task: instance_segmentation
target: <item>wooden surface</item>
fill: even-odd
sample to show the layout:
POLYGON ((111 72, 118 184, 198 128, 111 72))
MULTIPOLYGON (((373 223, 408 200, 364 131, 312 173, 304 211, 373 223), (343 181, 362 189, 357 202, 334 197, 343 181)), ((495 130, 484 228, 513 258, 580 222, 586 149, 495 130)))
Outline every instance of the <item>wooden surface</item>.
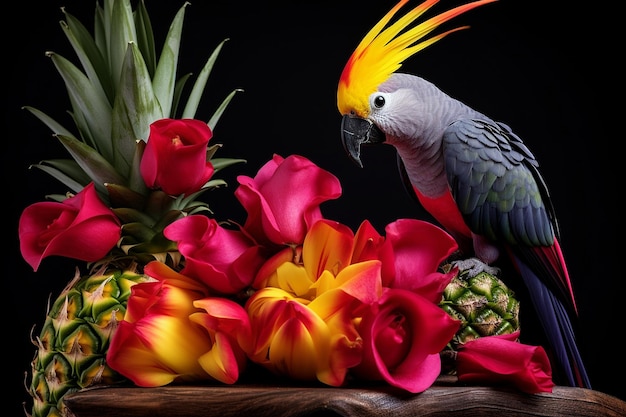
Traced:
POLYGON ((246 384, 206 386, 190 385, 153 388, 123 387, 96 387, 65 396, 65 403, 69 410, 69 417, 137 416, 156 417, 166 416, 185 417, 276 416, 290 417, 352 416, 367 417, 462 416, 496 416, 503 417, 560 416, 626 417, 626 403, 615 397, 594 390, 557 386, 549 393, 529 395, 510 388, 460 385, 451 377, 442 377, 428 390, 419 394, 407 394, 389 387, 338 388, 322 386, 290 386, 246 384))

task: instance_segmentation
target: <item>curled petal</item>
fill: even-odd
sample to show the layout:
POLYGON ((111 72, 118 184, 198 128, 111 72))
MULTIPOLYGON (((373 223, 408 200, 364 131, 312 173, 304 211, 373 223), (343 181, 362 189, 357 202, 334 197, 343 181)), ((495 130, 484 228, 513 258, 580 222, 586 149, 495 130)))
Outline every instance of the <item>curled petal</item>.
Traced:
POLYGON ((240 305, 230 300, 222 298, 210 297, 194 301, 194 307, 203 309, 205 311, 192 314, 190 319, 204 328, 214 342, 212 348, 198 359, 204 370, 215 379, 225 383, 231 384, 237 381, 241 372, 245 369, 247 359, 246 350, 250 350, 250 340, 251 336, 250 325, 247 313, 240 305))
POLYGON ((243 227, 257 242, 281 245, 297 245, 302 243, 307 232, 314 222, 322 218, 320 204, 328 200, 337 198, 341 193, 341 187, 337 178, 327 171, 320 168, 304 157, 294 155, 284 158, 275 154, 273 159, 264 165, 253 179, 242 175, 237 178, 240 186, 235 190, 235 194, 249 215, 243 227))
POLYGON ((377 304, 373 304, 363 317, 358 329, 363 338, 363 362, 355 368, 355 373, 363 378, 375 380, 384 380, 393 386, 401 388, 413 393, 421 392, 430 387, 440 373, 441 367, 439 353, 451 339, 459 328, 459 322, 454 320, 435 304, 410 291, 398 289, 388 289, 377 304))
POLYGON ((393 288, 400 288, 419 292, 433 302, 438 302, 443 290, 451 278, 437 272, 439 265, 459 248, 454 238, 439 227, 426 221, 411 219, 401 219, 389 224, 386 228, 386 239, 392 247, 395 258, 395 278, 392 285, 393 288), (433 280, 437 281, 434 286, 433 280))
POLYGON ((554 386, 550 362, 545 350, 540 346, 525 345, 515 340, 519 334, 518 331, 509 335, 481 337, 468 342, 460 347, 457 356, 457 370, 459 381, 466 382, 493 383, 508 383, 527 393, 551 392, 554 386))
POLYGON ((322 271, 327 270, 336 275, 344 268, 350 264, 354 234, 347 226, 333 221, 323 219, 316 222, 312 225, 304 240, 302 256, 304 265, 311 277, 315 279, 321 275, 322 271))
POLYGON ((209 337, 197 326, 189 321, 187 317, 151 314, 133 323, 122 321, 119 326, 111 342, 107 355, 107 362, 112 368, 132 381, 139 386, 152 387, 165 385, 175 381, 193 381, 211 379, 198 362, 198 358, 211 349, 212 343, 209 337))
POLYGON ((68 198, 62 202, 41 202, 30 205, 21 214, 18 225, 21 254, 35 272, 43 259, 49 256, 61 256, 89 262, 101 259, 116 245, 121 236, 121 225, 119 220, 115 215, 100 199, 96 192, 94 184, 90 183, 74 196, 68 198))
POLYGON ((178 220, 167 226, 164 230, 164 235, 177 243, 179 251, 186 259, 185 267, 181 273, 198 280, 217 292, 225 294, 234 294, 251 284, 257 271, 264 259, 260 254, 259 249, 245 234, 238 230, 232 230, 222 227, 215 219, 204 216, 188 216, 178 220))

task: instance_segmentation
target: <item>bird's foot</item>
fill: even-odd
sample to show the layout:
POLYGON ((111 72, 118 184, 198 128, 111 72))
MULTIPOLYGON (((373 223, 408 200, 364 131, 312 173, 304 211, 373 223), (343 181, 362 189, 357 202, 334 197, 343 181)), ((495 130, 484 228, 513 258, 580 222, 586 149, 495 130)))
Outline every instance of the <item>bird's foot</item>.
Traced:
POLYGON ((500 269, 489 265, 477 258, 473 257, 474 258, 470 258, 454 261, 452 263, 453 265, 459 268, 460 271, 465 271, 470 278, 475 276, 482 272, 488 273, 492 275, 497 275, 500 271, 500 269))

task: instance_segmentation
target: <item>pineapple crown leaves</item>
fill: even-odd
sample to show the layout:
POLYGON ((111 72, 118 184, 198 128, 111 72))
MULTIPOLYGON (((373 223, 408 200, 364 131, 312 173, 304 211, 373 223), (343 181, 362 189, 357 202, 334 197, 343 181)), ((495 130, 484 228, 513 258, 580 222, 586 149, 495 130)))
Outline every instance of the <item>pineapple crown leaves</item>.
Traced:
MULTIPOLYGON (((172 21, 159 54, 157 54, 151 22, 143 0, 138 0, 136 10, 132 11, 131 0, 103 0, 103 4, 96 2, 93 34, 75 17, 62 8, 64 19, 59 23, 80 62, 80 67, 55 52, 46 52, 64 82, 71 107, 70 114, 77 130, 76 134, 39 109, 28 105, 23 107, 48 127, 72 158, 44 160, 32 165, 55 178, 76 194, 93 181, 101 199, 112 208, 122 222, 123 237, 119 245, 125 255, 136 258, 142 253, 175 255, 175 245, 163 237, 162 230, 167 224, 186 215, 210 211, 207 204, 196 199, 206 190, 226 185, 225 181, 213 177, 197 192, 189 196, 176 198, 147 188, 140 173, 139 167, 148 137, 150 124, 162 118, 175 118, 181 108, 180 118, 194 118, 207 85, 209 76, 226 39, 217 45, 200 71, 185 100, 184 90, 192 74, 186 74, 177 78, 178 60, 185 9, 191 3, 185 2, 172 21)), ((221 145, 213 144, 207 148, 207 159, 212 163, 215 173, 233 164, 246 162, 242 159, 213 157, 221 145)), ((230 102, 241 89, 234 89, 221 103, 206 123, 213 130, 230 102)), ((46 197, 58 201, 66 199, 68 195, 52 194, 46 197)))
MULTIPOLYGON (((174 117, 182 98, 183 90, 191 74, 187 74, 177 80, 176 75, 184 14, 188 1, 180 8, 170 27, 158 60, 151 23, 143 1, 138 2, 137 9, 133 13, 129 0, 104 0, 104 6, 96 5, 94 37, 80 21, 63 9, 65 19, 61 25, 82 66, 82 70, 65 58, 52 52, 47 52, 65 84, 72 109, 71 115, 79 132, 78 136, 40 110, 30 106, 24 107, 49 127, 74 160, 46 160, 33 165, 60 181, 74 192, 80 191, 88 182, 93 180, 103 200, 108 202, 105 184, 123 185, 145 194, 144 184, 139 174, 139 144, 148 138, 149 124, 161 118, 174 117)), ((219 53, 228 39, 224 39, 214 50, 196 79, 181 114, 181 118, 194 118, 211 71, 219 53)), ((213 130, 224 111, 239 89, 234 89, 224 100, 207 123, 213 130)), ((224 159, 214 166, 216 171, 229 165, 246 161, 239 159, 224 159)), ((207 157, 212 157, 213 149, 207 157)))

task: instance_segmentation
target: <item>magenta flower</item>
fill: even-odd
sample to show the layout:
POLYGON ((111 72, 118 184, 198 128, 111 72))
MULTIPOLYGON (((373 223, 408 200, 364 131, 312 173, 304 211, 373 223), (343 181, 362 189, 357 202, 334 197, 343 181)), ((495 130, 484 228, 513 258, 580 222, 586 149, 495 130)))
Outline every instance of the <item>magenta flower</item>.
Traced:
POLYGON ((149 188, 162 190, 166 193, 174 196, 191 194, 200 190, 205 183, 210 179, 214 172, 213 164, 207 161, 207 152, 209 140, 212 136, 212 131, 206 123, 196 119, 160 119, 150 124, 150 134, 141 160, 140 169, 144 181, 149 188))
POLYGON ((276 245, 297 245, 302 243, 307 232, 314 222, 322 218, 320 204, 328 200, 341 196, 341 186, 337 178, 327 171, 320 168, 304 157, 294 155, 284 158, 275 154, 274 157, 259 170, 254 178, 241 175, 236 179, 241 183, 235 191, 235 195, 249 214, 243 228, 261 244, 276 245))
POLYGON ((398 288, 417 292, 435 304, 439 303, 444 289, 456 273, 454 270, 447 274, 438 271, 439 265, 458 249, 458 245, 454 238, 438 226, 425 221, 412 219, 400 219, 391 223, 385 228, 386 236, 386 243, 391 245, 394 256, 395 275, 389 286, 393 288, 398 288))
POLYGON ((205 216, 192 215, 180 219, 167 226, 164 230, 164 236, 177 243, 179 252, 185 257, 185 265, 181 273, 198 280, 214 291, 223 294, 234 294, 252 284, 255 274, 264 260, 260 255, 258 246, 239 230, 230 230, 219 225, 216 220, 205 216))
POLYGON ((554 386, 550 362, 545 350, 540 346, 525 345, 518 341, 519 330, 513 333, 497 336, 481 337, 470 341, 459 347, 456 363, 459 382, 494 383, 505 383, 513 385, 524 392, 529 393, 551 392, 554 386))
POLYGON ((90 183, 75 195, 61 202, 38 202, 27 207, 22 213, 19 220, 19 227, 20 249, 23 257, 35 272, 43 259, 49 256, 61 256, 88 262, 96 261, 104 257, 116 244, 121 236, 121 223, 112 211, 98 197, 94 184, 90 183))
POLYGON ((413 393, 418 393, 428 389, 439 375, 441 370, 440 352, 452 338, 460 326, 460 322, 453 319, 439 307, 420 295, 404 289, 386 289, 379 301, 373 304, 363 317, 358 329, 363 339, 363 361, 353 370, 356 376, 371 380, 383 380, 391 385, 413 393))

